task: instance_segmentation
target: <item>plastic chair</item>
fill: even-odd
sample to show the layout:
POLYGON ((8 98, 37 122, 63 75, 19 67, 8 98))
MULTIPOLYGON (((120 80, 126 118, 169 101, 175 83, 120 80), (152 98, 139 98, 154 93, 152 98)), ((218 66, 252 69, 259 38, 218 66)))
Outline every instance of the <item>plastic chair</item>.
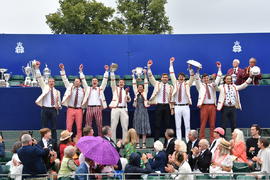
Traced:
POLYGON ((203 180, 207 180, 212 178, 208 175, 206 174, 202 175, 196 175, 196 179, 195 177, 196 180, 198 179, 203 180))
POLYGON ((250 172, 250 168, 249 168, 247 163, 235 162, 233 164, 233 172, 250 172))
POLYGON ((234 178, 229 175, 226 176, 218 176, 214 179, 232 179, 234 178))
POLYGON ((256 177, 252 176, 248 176, 241 175, 237 176, 236 180, 237 179, 238 180, 256 180, 256 177))
POLYGON ((18 81, 24 80, 24 76, 22 75, 12 75, 11 78, 11 80, 20 80, 18 81))

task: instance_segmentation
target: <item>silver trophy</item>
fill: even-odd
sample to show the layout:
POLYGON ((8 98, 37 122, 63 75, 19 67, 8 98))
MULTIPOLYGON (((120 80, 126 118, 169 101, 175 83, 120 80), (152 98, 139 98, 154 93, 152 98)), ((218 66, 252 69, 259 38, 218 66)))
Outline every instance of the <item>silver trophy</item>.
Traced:
POLYGON ((26 67, 22 66, 22 69, 23 73, 27 76, 25 78, 24 85, 29 86, 31 86, 31 79, 30 75, 32 71, 32 69, 29 64, 28 62, 26 67))
POLYGON ((5 87, 6 85, 5 79, 4 78, 4 74, 7 70, 8 69, 0 68, 1 77, 0 82, 0 87, 5 87))
POLYGON ((43 74, 45 83, 48 84, 48 81, 51 75, 51 71, 48 67, 46 63, 45 66, 45 68, 43 70, 43 74))
POLYGON ((5 86, 8 87, 10 87, 9 82, 8 82, 11 76, 11 73, 4 73, 4 78, 6 82, 5 81, 5 86))
POLYGON ((235 83, 237 79, 237 75, 233 73, 232 76, 231 74, 233 84, 235 84, 235 83))
POLYGON ((142 80, 141 76, 143 75, 143 70, 145 70, 141 67, 136 67, 136 68, 132 70, 132 73, 136 75, 137 76, 137 80, 139 81, 143 81, 142 80))
POLYGON ((111 72, 115 72, 118 68, 118 64, 114 63, 113 62, 110 66, 110 70, 111 72))
POLYGON ((35 60, 31 61, 30 60, 31 71, 32 77, 31 86, 34 87, 38 87, 38 83, 36 79, 36 73, 35 68, 37 61, 35 60))

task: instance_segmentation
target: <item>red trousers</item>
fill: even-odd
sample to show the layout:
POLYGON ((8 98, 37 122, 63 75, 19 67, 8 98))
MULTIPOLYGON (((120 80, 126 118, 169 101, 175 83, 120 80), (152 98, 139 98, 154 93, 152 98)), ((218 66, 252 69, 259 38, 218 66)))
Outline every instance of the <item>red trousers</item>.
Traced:
POLYGON ((200 119, 201 123, 200 128, 200 139, 206 138, 205 137, 205 129, 207 121, 209 120, 210 132, 210 141, 211 143, 214 139, 213 135, 215 127, 216 117, 216 106, 211 104, 212 105, 203 104, 200 109, 200 119))
POLYGON ((77 136, 79 139, 82 135, 82 125, 83 113, 82 109, 80 109, 68 108, 67 111, 66 125, 66 129, 70 132, 72 132, 72 129, 74 121, 75 121, 76 125, 77 133, 76 137, 77 136))
POLYGON ((87 108, 86 117, 86 126, 88 126, 92 127, 93 118, 95 118, 96 123, 98 130, 98 135, 101 136, 102 136, 102 109, 104 108, 100 107, 89 107, 87 108))

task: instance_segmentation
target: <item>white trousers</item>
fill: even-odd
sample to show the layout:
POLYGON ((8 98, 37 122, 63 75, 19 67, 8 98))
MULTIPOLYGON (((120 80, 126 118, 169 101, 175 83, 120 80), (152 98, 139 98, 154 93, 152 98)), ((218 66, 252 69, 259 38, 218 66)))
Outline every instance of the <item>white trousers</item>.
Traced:
POLYGON ((190 109, 188 105, 186 106, 175 106, 175 117, 176 133, 177 139, 182 139, 182 133, 181 129, 182 121, 182 117, 183 117, 185 128, 185 132, 186 142, 188 142, 188 134, 190 130, 190 109))
POLYGON ((116 140, 116 132, 117 126, 119 122, 119 118, 122 128, 122 139, 124 140, 126 136, 128 130, 129 118, 128 113, 125 108, 113 108, 111 111, 111 126, 112 134, 112 138, 115 143, 117 143, 116 140))

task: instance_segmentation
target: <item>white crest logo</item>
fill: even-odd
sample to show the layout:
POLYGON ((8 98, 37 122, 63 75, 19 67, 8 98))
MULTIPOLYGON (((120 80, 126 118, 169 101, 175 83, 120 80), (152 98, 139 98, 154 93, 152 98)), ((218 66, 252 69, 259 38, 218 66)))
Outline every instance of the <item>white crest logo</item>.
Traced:
POLYGON ((238 53, 242 51, 242 49, 240 45, 240 42, 239 41, 235 41, 234 44, 233 48, 233 52, 238 53))
POLYGON ((22 42, 18 42, 16 48, 15 49, 15 53, 20 54, 24 53, 24 49, 23 44, 22 42))

